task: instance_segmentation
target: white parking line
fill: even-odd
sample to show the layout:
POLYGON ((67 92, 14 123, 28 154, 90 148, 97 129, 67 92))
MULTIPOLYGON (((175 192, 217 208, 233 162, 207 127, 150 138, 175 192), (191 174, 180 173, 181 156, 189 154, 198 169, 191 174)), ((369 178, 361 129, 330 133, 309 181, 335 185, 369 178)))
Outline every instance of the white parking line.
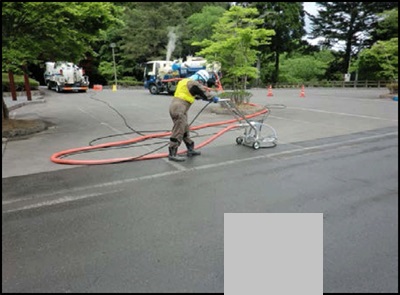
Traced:
POLYGON ((369 116, 353 114, 338 112, 333 112, 316 109, 303 108, 293 107, 287 107, 287 109, 294 109, 306 111, 310 111, 324 113, 339 115, 347 116, 364 118, 371 119, 381 120, 394 122, 398 122, 398 120, 392 119, 383 118, 379 117, 369 116))
POLYGON ((105 194, 108 194, 120 191, 120 190, 99 193, 87 194, 72 196, 71 192, 79 193, 81 191, 96 189, 104 189, 108 187, 135 182, 143 180, 155 179, 182 173, 183 172, 203 170, 246 162, 268 158, 273 158, 278 156, 294 154, 298 152, 306 151, 319 150, 323 148, 347 145, 375 139, 382 138, 393 135, 398 135, 398 132, 390 132, 383 134, 375 135, 357 138, 344 141, 318 145, 307 147, 302 147, 290 150, 239 159, 204 165, 191 168, 185 168, 184 166, 178 165, 177 170, 126 179, 114 181, 76 188, 66 190, 62 190, 55 193, 46 194, 34 196, 27 198, 22 198, 5 201, 2 201, 3 213, 7 213, 41 207, 64 203, 76 200, 85 199, 105 194), (65 194, 68 196, 63 196, 50 201, 45 201, 30 205, 24 206, 19 208, 7 210, 4 206, 30 200, 34 200, 52 197, 65 194))
POLYGON ((33 204, 27 205, 17 208, 2 211, 2 213, 8 213, 26 210, 32 209, 61 204, 78 200, 91 198, 94 197, 100 196, 106 194, 110 194, 122 191, 120 190, 113 190, 113 191, 97 193, 87 194, 72 196, 64 196, 60 198, 52 200, 45 201, 33 204))

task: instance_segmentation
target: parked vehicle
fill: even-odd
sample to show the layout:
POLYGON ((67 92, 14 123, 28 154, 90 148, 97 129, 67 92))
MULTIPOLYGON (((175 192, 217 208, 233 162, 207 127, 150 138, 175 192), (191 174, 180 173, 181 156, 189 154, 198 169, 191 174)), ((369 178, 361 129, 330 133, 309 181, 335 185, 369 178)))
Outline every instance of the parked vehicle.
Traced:
POLYGON ((205 58, 188 56, 184 62, 182 59, 173 61, 159 60, 148 61, 145 66, 144 73, 144 87, 149 90, 151 94, 159 94, 165 92, 172 95, 175 91, 177 83, 184 78, 190 77, 198 71, 204 69, 210 72, 217 73, 220 69, 220 64, 218 63, 208 64, 205 58))
POLYGON ((48 89, 58 91, 56 92, 71 91, 86 92, 89 87, 89 80, 88 76, 84 74, 84 70, 80 67, 71 62, 58 61, 56 62, 46 62, 46 70, 44 74, 44 79, 48 89))

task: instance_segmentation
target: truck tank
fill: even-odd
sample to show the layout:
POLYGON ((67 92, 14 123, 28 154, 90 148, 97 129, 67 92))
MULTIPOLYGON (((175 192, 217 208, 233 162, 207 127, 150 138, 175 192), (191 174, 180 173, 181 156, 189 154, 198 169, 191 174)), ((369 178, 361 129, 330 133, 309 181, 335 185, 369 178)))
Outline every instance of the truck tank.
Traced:
POLYGON ((165 92, 172 94, 175 92, 176 86, 181 79, 189 77, 197 72, 197 71, 205 69, 211 72, 219 72, 221 68, 220 64, 218 63, 209 64, 203 57, 199 57, 187 56, 186 61, 181 58, 173 61, 164 61, 160 60, 147 62, 144 72, 144 87, 149 90, 151 94, 157 94, 165 92))
POLYGON ((56 90, 57 92, 70 91, 75 91, 86 92, 89 87, 89 78, 84 73, 83 69, 72 62, 58 61, 56 62, 45 62, 46 68, 44 75, 44 79, 47 86, 49 90, 56 90))

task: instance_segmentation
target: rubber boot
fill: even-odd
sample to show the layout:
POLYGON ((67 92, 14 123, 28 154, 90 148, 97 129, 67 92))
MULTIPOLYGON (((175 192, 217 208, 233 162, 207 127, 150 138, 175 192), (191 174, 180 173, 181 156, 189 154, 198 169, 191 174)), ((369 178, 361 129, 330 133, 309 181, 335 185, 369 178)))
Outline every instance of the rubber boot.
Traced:
POLYGON ((194 144, 193 142, 190 144, 186 144, 187 150, 187 156, 190 157, 194 156, 201 155, 201 152, 197 151, 194 150, 194 144))
POLYGON ((169 147, 169 157, 168 155, 169 160, 175 161, 177 162, 181 162, 186 160, 185 157, 183 157, 179 155, 177 155, 177 153, 178 147, 169 147))

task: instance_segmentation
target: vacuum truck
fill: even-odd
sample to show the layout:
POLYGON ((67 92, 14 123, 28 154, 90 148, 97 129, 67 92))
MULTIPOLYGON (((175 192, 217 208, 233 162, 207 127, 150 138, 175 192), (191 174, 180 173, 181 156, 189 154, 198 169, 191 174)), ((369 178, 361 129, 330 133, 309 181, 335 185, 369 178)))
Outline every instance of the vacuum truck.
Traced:
POLYGON ((147 61, 144 70, 144 87, 152 94, 159 94, 165 92, 169 94, 174 94, 178 82, 183 79, 191 76, 200 70, 204 69, 217 75, 216 79, 219 79, 220 63, 208 63, 204 58, 188 56, 184 62, 182 58, 174 61, 160 60, 147 61))
POLYGON ((86 92, 89 87, 89 78, 84 73, 83 69, 71 62, 58 61, 56 62, 45 62, 46 68, 44 75, 44 79, 48 89, 58 91, 56 92, 71 91, 86 92))

